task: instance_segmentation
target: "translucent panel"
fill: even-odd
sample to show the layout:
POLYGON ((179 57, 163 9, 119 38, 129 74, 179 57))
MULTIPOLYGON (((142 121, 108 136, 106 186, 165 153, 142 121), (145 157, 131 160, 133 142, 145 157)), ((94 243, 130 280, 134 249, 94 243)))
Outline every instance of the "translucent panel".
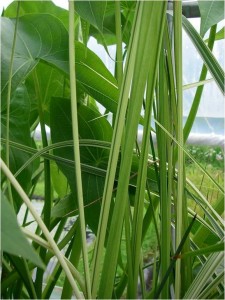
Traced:
MULTIPOLYGON (((191 133, 197 134, 218 135, 220 139, 224 134, 224 98, 222 94, 216 84, 212 81, 204 86, 202 97, 199 108, 197 113, 197 117, 193 126, 191 133)), ((202 59, 193 45, 190 40, 186 33, 184 31, 183 36, 183 80, 184 84, 198 82, 203 63, 202 59)), ((192 88, 188 90, 185 90, 183 94, 184 112, 184 123, 189 112, 196 92, 196 88, 192 88)), ((224 66, 224 40, 220 40, 215 42, 214 46, 213 53, 221 65, 224 66)), ((194 26, 198 31, 200 26, 200 19, 199 18, 195 19, 188 19, 194 26)), ((209 72, 206 79, 213 78, 209 72)), ((219 28, 223 26, 223 22, 217 27, 219 28)))

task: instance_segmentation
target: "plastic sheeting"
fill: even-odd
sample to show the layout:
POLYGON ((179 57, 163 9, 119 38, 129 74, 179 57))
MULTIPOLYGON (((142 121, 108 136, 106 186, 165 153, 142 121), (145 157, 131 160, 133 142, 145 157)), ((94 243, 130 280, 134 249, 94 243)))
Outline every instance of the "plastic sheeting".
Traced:
MULTIPOLYGON (((187 141, 187 144, 192 145, 198 145, 215 146, 219 146, 224 147, 225 145, 225 136, 221 135, 217 135, 212 133, 213 134, 190 134, 187 141)), ((140 145, 142 138, 143 133, 142 129, 139 129, 138 132, 138 142, 140 145)), ((153 141, 156 142, 156 136, 154 132, 153 135, 153 141)))

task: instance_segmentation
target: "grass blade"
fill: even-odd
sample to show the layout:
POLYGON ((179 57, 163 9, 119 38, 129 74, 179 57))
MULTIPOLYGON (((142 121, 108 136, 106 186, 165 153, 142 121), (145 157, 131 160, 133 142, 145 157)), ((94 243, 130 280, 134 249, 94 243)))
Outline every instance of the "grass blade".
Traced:
POLYGON ((155 298, 158 299, 159 296, 163 287, 167 280, 171 272, 174 267, 175 263, 177 263, 177 259, 179 258, 180 251, 181 252, 184 245, 188 236, 191 231, 191 230, 196 218, 196 215, 195 215, 188 227, 184 234, 184 235, 181 240, 180 244, 179 244, 177 249, 173 257, 169 267, 162 281, 161 282, 157 291, 155 294, 155 298))
POLYGON ((214 79, 223 94, 224 94, 224 83, 225 79, 224 72, 212 53, 203 40, 188 20, 183 16, 182 18, 182 22, 185 30, 191 39, 194 45, 198 51, 202 58, 204 62, 214 79))
POLYGON ((3 172, 7 177, 10 181, 13 186, 29 209, 31 213, 39 225, 42 231, 49 243, 58 259, 64 270, 72 286, 77 298, 81 300, 82 297, 75 281, 64 259, 61 254, 60 250, 59 249, 47 228, 41 218, 36 211, 26 194, 21 187, 18 182, 2 160, 1 158, 0 161, 1 168, 3 172))
POLYGON ((127 189, 129 181, 129 174, 131 166, 134 145, 144 93, 147 77, 150 69, 152 73, 152 85, 154 86, 155 73, 158 63, 158 50, 161 46, 162 36, 162 30, 161 25, 165 16, 165 12, 166 2, 162 1, 152 2, 140 2, 141 10, 141 28, 138 46, 140 47, 136 57, 134 75, 132 85, 130 100, 130 105, 128 109, 127 122, 127 126, 125 130, 125 135, 123 147, 122 159, 119 177, 117 193, 115 203, 110 229, 103 269, 99 292, 99 298, 110 298, 112 294, 118 254, 126 204, 127 199, 127 189), (153 45, 145 42, 150 40, 157 35, 157 40, 153 45))
MULTIPOLYGON (((198 109, 200 102, 204 86, 205 85, 202 85, 197 88, 191 109, 188 116, 187 120, 184 127, 184 141, 186 142, 192 127, 197 114, 198 109)), ((216 29, 217 26, 215 25, 211 28, 210 33, 208 46, 210 50, 212 50, 214 45, 216 29)), ((205 65, 202 68, 202 69, 199 80, 200 82, 205 81, 207 74, 207 69, 205 65)))
POLYGON ((127 56, 127 61, 123 78, 118 105, 117 115, 115 121, 112 141, 111 148, 108 165, 102 202, 102 207, 100 216, 97 236, 96 243, 94 251, 93 268, 92 275, 92 294, 94 298, 96 296, 99 284, 100 264, 103 254, 103 250, 108 219, 111 200, 117 165, 124 125, 131 82, 132 78, 137 45, 137 38, 140 19, 137 14, 135 17, 134 24, 138 26, 133 27, 130 46, 129 45, 127 56))
MULTIPOLYGON (((177 96, 177 115, 178 113, 177 122, 177 139, 180 145, 183 146, 183 103, 182 80, 182 1, 176 1, 174 4, 174 41, 175 63, 176 82, 177 96)), ((184 209, 183 205, 184 193, 184 154, 181 148, 178 148, 178 179, 177 177, 178 184, 177 190, 176 217, 176 248, 180 244, 182 237, 183 229, 184 209)), ((175 296, 178 300, 181 296, 182 283, 181 278, 181 263, 179 260, 176 265, 175 280, 175 296)))
POLYGON ((179 258, 181 258, 181 259, 188 256, 195 256, 202 255, 215 252, 220 252, 224 250, 224 243, 222 242, 211 246, 205 247, 198 250, 193 251, 184 253, 182 255, 181 254, 179 258))
POLYGON ((202 292, 205 285, 211 277, 213 273, 214 273, 216 269, 222 262, 224 258, 224 254, 225 253, 222 252, 218 253, 214 253, 210 255, 210 256, 197 275, 189 288, 184 296, 184 299, 197 299, 199 298, 199 294, 202 292))

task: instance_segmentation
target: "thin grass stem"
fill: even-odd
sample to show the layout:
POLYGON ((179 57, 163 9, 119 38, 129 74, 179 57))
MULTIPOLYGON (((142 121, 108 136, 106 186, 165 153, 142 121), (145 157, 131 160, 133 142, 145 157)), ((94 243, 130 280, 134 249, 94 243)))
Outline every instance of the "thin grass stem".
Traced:
POLYGON ((3 160, 0 157, 0 162, 1 168, 3 172, 7 177, 18 193, 23 201, 29 209, 34 218, 37 222, 42 231, 46 238, 49 244, 53 250, 61 265, 64 270, 66 275, 68 278, 77 298, 82 299, 83 297, 80 292, 74 279, 61 253, 61 252, 58 247, 44 223, 41 218, 36 211, 31 202, 22 188, 11 172, 5 164, 3 160))
MULTIPOLYGON (((177 139, 179 144, 183 146, 183 119, 182 82, 182 1, 179 0, 174 2, 174 41, 175 61, 176 79, 177 101, 177 111, 178 115, 177 120, 178 125, 177 128, 177 139)), ((184 154, 182 149, 178 147, 178 183, 177 192, 176 215, 176 248, 178 247, 182 239, 183 227, 183 212, 184 182, 183 174, 184 170, 184 154)), ((181 296, 182 283, 181 280, 181 263, 179 260, 176 264, 175 281, 175 296, 178 300, 181 296)))
POLYGON ((116 0, 115 3, 115 12, 116 30, 116 38, 117 42, 116 46, 116 64, 117 76, 118 88, 120 89, 122 84, 123 72, 123 59, 122 40, 122 33, 121 20, 120 1, 116 0))
MULTIPOLYGON (((101 267, 101 262, 103 255, 103 250, 110 207, 112 194, 116 171, 117 164, 120 150, 120 146, 122 138, 126 112, 127 109, 128 99, 133 72, 134 66, 134 62, 136 54, 137 49, 137 40, 138 30, 140 21, 140 17, 137 12, 136 14, 133 27, 130 44, 127 55, 127 60, 121 88, 120 93, 118 105, 111 146, 105 183, 103 194, 101 211, 98 228, 96 243, 94 253, 93 265, 92 280, 92 294, 95 299, 99 284, 99 278, 101 267)), ((137 10, 138 12, 140 3, 137 3, 137 10)))
POLYGON ((75 52, 74 19, 74 1, 69 1, 69 58, 70 80, 71 101, 72 121, 73 142, 74 150, 74 156, 75 178, 75 183, 77 194, 79 212, 80 220, 81 238, 82 242, 82 249, 84 268, 85 280, 87 296, 90 300, 92 298, 91 293, 90 272, 89 270, 88 255, 86 239, 86 230, 84 210, 83 193, 81 172, 80 155, 79 143, 78 122, 77 102, 76 89, 76 83, 75 60, 75 52))

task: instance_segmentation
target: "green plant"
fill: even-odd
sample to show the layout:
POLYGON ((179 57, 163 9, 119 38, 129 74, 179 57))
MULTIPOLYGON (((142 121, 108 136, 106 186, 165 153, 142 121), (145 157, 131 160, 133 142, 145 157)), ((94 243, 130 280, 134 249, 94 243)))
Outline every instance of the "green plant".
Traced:
POLYGON ((220 298, 224 295, 223 274, 223 234, 224 230, 222 198, 224 194, 222 185, 198 160, 201 156, 193 157, 194 149, 186 150, 185 143, 195 118, 208 68, 220 90, 224 92, 224 72, 210 50, 215 40, 217 23, 223 18, 213 10, 222 11, 224 1, 201 1, 199 5, 201 16, 201 37, 182 14, 182 3, 175 0, 173 11, 167 12, 167 1, 77 1, 69 3, 69 12, 58 7, 49 1, 14 1, 5 11, 1 21, 2 69, 1 87, 2 107, 2 157, 1 161, 2 177, 2 204, 4 211, 2 218, 2 298, 26 299, 49 298, 59 281, 63 285, 61 299, 70 299, 74 292, 75 298, 137 298, 138 288, 142 298, 171 299, 174 290, 176 299, 195 298, 220 298), (182 26, 186 30, 205 62, 188 120, 183 131, 182 122, 182 26), (210 202, 205 192, 186 177, 185 156, 200 170, 219 194, 218 201, 210 202), (94 37, 106 48, 112 44, 116 44, 115 77, 111 74, 99 58, 86 46, 90 36, 94 37), (44 205, 41 215, 37 214, 31 200, 37 182, 42 181, 44 176, 44 205), (15 222, 23 202, 34 216, 35 232, 26 229, 29 224, 26 214, 21 226, 15 222), (52 275, 45 279, 44 269, 54 255, 57 259, 52 275), (153 272, 151 288, 147 289, 144 280, 144 270, 150 266, 153 272), (40 122, 42 142, 36 145, 31 133, 40 122), (87 225, 96 236, 90 248, 86 244, 86 229, 87 225), (138 125, 143 125, 143 138, 140 146, 136 140, 138 125), (76 217, 71 227, 64 236, 63 229, 71 216, 76 217), (151 122, 154 117, 157 147, 153 144, 151 122), (203 39, 205 32, 211 27, 208 48, 203 39), (46 125, 50 126, 51 138, 47 138, 46 125), (105 113, 100 112, 99 103, 105 108, 105 113), (174 25, 174 32, 169 25, 168 18, 174 25), (106 117, 112 113, 112 123, 106 117), (31 240, 30 246, 25 237, 31 240))
MULTIPOLYGON (((201 163, 207 166, 208 165, 212 165, 212 167, 217 168, 223 170, 224 166, 224 156, 223 149, 220 147, 200 146, 190 146, 189 145, 188 150, 198 161, 201 161, 201 163)), ((189 159, 187 159, 187 163, 192 165, 192 161, 189 159)))

